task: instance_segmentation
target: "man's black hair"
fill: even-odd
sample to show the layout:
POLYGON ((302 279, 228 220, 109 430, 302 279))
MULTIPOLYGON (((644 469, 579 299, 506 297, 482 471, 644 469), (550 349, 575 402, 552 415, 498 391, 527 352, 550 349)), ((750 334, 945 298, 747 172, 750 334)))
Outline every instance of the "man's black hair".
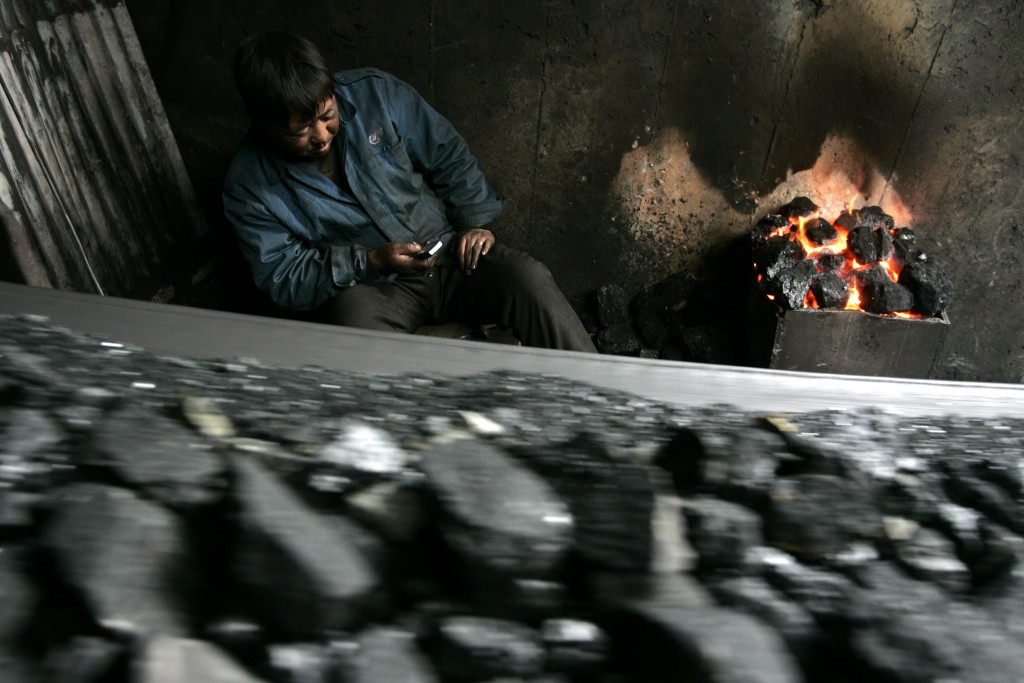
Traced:
POLYGON ((287 124, 292 114, 298 114, 309 119, 315 118, 320 103, 333 92, 334 79, 321 54, 314 44, 302 36, 289 31, 273 30, 247 37, 239 46, 235 54, 234 69, 235 83, 250 117, 256 121, 277 124, 287 124))

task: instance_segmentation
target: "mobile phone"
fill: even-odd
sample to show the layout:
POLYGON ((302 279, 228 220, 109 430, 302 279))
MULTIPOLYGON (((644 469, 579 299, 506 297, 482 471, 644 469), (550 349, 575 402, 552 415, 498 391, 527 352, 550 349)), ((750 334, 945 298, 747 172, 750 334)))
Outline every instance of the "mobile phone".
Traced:
POLYGON ((434 239, 424 244, 420 252, 413 255, 414 258, 421 259, 427 259, 437 253, 443 245, 442 241, 434 239))

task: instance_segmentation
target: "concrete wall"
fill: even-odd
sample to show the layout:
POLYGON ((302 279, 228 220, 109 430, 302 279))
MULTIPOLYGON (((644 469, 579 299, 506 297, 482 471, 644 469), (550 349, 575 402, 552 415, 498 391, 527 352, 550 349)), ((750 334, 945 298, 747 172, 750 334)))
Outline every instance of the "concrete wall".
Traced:
MULTIPOLYGON (((494 230, 510 245, 525 248, 549 264, 572 301, 582 308, 597 285, 617 281, 633 292, 680 269, 703 275, 732 271, 744 279, 750 264, 733 248, 758 217, 802 193, 827 206, 878 204, 918 232, 928 253, 945 267, 958 287, 938 377, 1019 382, 1024 373, 1024 299, 1022 295, 1024 67, 1017 38, 1024 29, 1024 10, 1018 0, 791 0, 782 2, 639 0, 418 1, 126 0, 201 202, 216 225, 220 176, 246 125, 226 67, 238 40, 252 30, 282 26, 305 33, 340 67, 371 65, 387 69, 413 84, 463 131, 492 181, 511 202, 494 230)), ((724 301, 741 316, 746 302, 738 297, 724 301)))

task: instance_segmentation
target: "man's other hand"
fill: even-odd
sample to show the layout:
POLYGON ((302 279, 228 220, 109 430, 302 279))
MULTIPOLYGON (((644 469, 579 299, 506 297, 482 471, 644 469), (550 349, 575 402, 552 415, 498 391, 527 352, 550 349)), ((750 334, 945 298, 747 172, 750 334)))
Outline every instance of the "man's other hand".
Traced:
POLYGON ((455 253, 458 257, 460 266, 466 275, 470 275, 477 266, 480 257, 486 255, 495 243, 495 237, 490 230, 478 227, 465 230, 458 235, 454 245, 455 253))
POLYGON ((368 253, 368 258, 372 267, 379 273, 384 274, 396 273, 401 274, 412 274, 424 271, 434 264, 436 256, 432 256, 426 259, 416 258, 415 255, 421 251, 422 247, 416 243, 388 243, 368 253))

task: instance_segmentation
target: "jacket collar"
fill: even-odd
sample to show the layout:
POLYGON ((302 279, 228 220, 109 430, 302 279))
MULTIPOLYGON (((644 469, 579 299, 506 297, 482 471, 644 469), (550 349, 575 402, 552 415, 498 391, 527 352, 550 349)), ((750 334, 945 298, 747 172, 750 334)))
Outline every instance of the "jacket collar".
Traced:
POLYGON ((340 83, 335 89, 335 96, 339 111, 339 117, 342 124, 346 126, 351 122, 356 112, 355 106, 346 98, 341 94, 340 83))
MULTIPOLYGON (((270 185, 275 185, 281 182, 286 172, 296 173, 292 167, 294 162, 290 162, 272 150, 260 140, 259 133, 251 126, 247 136, 247 142, 257 150, 263 169, 264 175, 270 185)), ((335 94, 339 112, 339 119, 343 127, 349 126, 356 112, 355 106, 340 93, 340 88, 336 87, 335 94)))

